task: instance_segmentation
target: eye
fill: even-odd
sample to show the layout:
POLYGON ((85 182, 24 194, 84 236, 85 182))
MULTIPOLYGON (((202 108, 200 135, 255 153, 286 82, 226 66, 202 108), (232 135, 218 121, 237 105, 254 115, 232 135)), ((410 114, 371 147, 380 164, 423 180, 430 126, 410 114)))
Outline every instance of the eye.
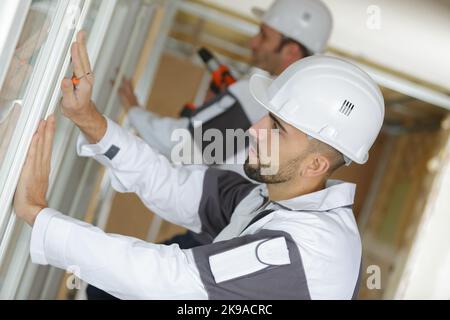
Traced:
POLYGON ((278 124, 274 121, 272 119, 272 129, 279 129, 279 128, 278 124))

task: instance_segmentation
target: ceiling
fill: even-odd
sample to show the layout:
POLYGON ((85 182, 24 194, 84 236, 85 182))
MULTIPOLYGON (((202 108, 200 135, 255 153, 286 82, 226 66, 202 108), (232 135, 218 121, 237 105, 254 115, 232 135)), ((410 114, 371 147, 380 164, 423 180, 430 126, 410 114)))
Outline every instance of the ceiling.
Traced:
MULTIPOLYGON (((330 47, 344 52, 349 55, 364 59, 444 90, 450 93, 450 0, 333 0, 323 0, 333 13, 334 26, 330 41, 330 47), (378 20, 380 24, 372 24, 378 20)), ((202 2, 225 8, 253 19, 250 8, 257 6, 265 9, 269 7, 273 0, 206 0, 202 2)))

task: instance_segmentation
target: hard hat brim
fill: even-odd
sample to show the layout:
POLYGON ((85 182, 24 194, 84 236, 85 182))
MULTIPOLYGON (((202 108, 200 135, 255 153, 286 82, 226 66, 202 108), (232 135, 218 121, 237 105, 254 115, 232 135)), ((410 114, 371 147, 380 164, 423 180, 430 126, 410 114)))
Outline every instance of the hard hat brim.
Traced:
POLYGON ((278 108, 275 107, 271 104, 269 95, 270 87, 274 80, 271 78, 264 75, 258 74, 254 74, 250 79, 249 84, 249 88, 252 95, 255 100, 269 112, 273 114, 281 119, 287 123, 297 128, 298 130, 303 131, 299 128, 293 123, 287 119, 286 119, 278 112, 278 108))
POLYGON ((271 78, 260 74, 254 74, 250 79, 249 83, 250 91, 255 100, 269 111, 272 112, 271 107, 269 96, 269 88, 273 81, 271 78))

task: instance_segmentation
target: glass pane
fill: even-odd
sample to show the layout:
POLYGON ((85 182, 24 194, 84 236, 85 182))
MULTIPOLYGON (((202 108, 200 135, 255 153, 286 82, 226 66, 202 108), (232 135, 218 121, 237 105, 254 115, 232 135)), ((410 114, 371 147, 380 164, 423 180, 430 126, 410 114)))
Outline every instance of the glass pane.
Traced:
POLYGON ((90 7, 89 12, 84 23, 83 29, 88 33, 89 36, 90 32, 93 28, 96 21, 100 21, 97 18, 101 4, 102 4, 102 0, 93 0, 90 7))
POLYGON ((47 38, 48 32, 57 6, 58 0, 33 0, 28 14, 12 60, 3 86, 0 91, 0 169, 9 147, 11 138, 22 110, 22 101, 33 72, 40 51, 47 38))
POLYGON ((131 31, 125 25, 130 13, 131 2, 126 0, 120 0, 115 9, 106 38, 103 44, 101 52, 101 56, 95 68, 95 85, 93 89, 93 100, 96 104, 98 110, 103 113, 107 106, 113 87, 117 72, 123 59, 124 54, 126 50, 126 46, 119 46, 118 44, 121 39, 129 39, 131 31))

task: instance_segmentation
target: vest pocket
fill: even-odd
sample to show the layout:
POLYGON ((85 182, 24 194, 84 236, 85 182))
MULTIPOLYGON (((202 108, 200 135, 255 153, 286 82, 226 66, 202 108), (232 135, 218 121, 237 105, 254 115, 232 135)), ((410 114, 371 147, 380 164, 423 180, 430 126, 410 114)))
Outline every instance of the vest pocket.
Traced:
POLYGON ((254 273, 270 267, 274 267, 278 266, 287 265, 291 263, 287 246, 284 236, 270 239, 263 239, 216 254, 209 257, 209 264, 216 283, 221 283, 230 280, 250 275, 254 273))

